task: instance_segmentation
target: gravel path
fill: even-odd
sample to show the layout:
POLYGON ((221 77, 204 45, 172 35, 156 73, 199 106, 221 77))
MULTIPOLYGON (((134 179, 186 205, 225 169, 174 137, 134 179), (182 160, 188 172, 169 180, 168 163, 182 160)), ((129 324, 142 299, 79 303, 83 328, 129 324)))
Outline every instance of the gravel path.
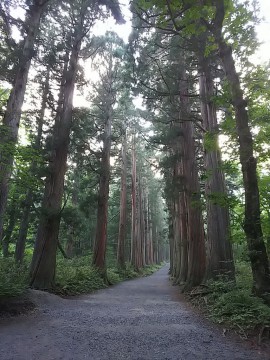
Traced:
POLYGON ((223 337, 221 329, 210 325, 179 300, 178 289, 170 284, 168 278, 168 267, 166 266, 149 277, 124 282, 113 287, 89 295, 85 295, 73 300, 62 299, 54 295, 39 292, 35 292, 35 299, 40 308, 33 314, 12 319, 2 320, 0 324, 0 360, 79 360, 83 359, 92 360, 141 360, 146 359, 173 360, 194 360, 198 359, 209 360, 228 360, 241 359, 245 360, 270 359, 270 356, 262 355, 256 350, 252 350, 245 346, 233 340, 223 337))

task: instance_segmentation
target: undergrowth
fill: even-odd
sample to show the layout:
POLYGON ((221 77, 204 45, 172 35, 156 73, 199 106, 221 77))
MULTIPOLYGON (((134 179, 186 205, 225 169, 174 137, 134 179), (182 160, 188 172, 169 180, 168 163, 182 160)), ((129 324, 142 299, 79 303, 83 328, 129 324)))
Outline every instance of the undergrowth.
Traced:
POLYGON ((270 325, 270 307, 261 299, 252 295, 251 289, 252 285, 252 276, 250 268, 246 262, 236 263, 236 282, 228 281, 224 278, 214 281, 209 281, 200 296, 191 296, 193 302, 201 306, 206 309, 209 316, 215 323, 223 324, 227 327, 238 331, 244 338, 250 333, 259 332, 266 328, 268 329, 270 325))
MULTIPOLYGON (((91 256, 84 256, 71 259, 61 259, 58 261, 56 277, 56 293, 71 295, 75 295, 83 293, 87 293, 107 287, 105 283, 97 270, 91 266, 91 256)), ((161 266, 159 265, 148 266, 136 272, 134 268, 128 263, 125 270, 121 270, 116 267, 107 267, 107 275, 109 283, 113 285, 125 280, 143 276, 149 275, 156 271, 161 266)))
POLYGON ((7 297, 16 297, 22 294, 26 289, 28 285, 28 279, 27 275, 28 275, 27 267, 25 264, 20 266, 16 265, 13 259, 8 258, 6 259, 1 259, 0 264, 0 298, 7 297))
MULTIPOLYGON (((76 257, 72 259, 64 259, 61 257, 57 257, 56 277, 55 281, 56 285, 54 292, 60 295, 76 295, 84 293, 89 293, 107 287, 99 273, 96 269, 91 266, 92 259, 90 255, 86 256, 76 257)), ((0 258, 0 298, 20 297, 24 293, 28 286, 29 280, 28 276, 29 272, 30 258, 26 257, 23 265, 19 266, 15 264, 13 258, 0 258)), ((136 272, 130 264, 127 265, 125 270, 120 270, 115 267, 112 260, 107 270, 107 274, 109 282, 112 285, 128 279, 149 275, 158 269, 161 266, 155 265, 146 267, 136 272)))

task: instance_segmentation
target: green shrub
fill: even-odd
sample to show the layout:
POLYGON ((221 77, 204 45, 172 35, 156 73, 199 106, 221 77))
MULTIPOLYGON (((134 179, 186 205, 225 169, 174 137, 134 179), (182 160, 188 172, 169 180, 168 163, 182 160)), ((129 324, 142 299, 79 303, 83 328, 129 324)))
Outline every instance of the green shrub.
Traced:
POLYGON ((15 264, 13 258, 6 258, 8 259, 1 258, 0 261, 0 297, 15 297, 20 295, 26 290, 28 283, 28 279, 27 274, 28 276, 27 266, 23 265, 19 266, 15 264))
POLYGON ((162 265, 163 264, 153 265, 148 265, 143 268, 139 269, 139 271, 135 271, 134 267, 129 263, 127 263, 126 266, 127 267, 123 270, 119 270, 119 274, 122 280, 129 279, 138 278, 136 277, 146 276, 150 275, 159 269, 162 265))
POLYGON ((162 264, 155 264, 151 265, 148 265, 141 269, 141 275, 143 276, 147 276, 152 274, 162 267, 164 265, 162 264))
POLYGON ((107 273, 108 279, 110 284, 113 285, 118 283, 124 280, 121 276, 117 269, 113 268, 109 268, 107 271, 107 273))
MULTIPOLYGON (((89 256, 83 256, 70 259, 64 259, 60 256, 57 260, 56 277, 56 293, 68 295, 74 295, 84 293, 89 293, 93 291, 107 287, 98 271, 91 266, 92 258, 89 254, 89 256)), ((132 266, 128 263, 125 270, 120 270, 114 264, 116 262, 111 261, 107 269, 108 282, 113 285, 125 280, 149 275, 156 271, 161 266, 159 265, 147 266, 136 272, 132 266)))
POLYGON ((135 278, 139 276, 139 273, 135 271, 134 267, 129 263, 127 263, 126 266, 127 267, 123 270, 119 270, 120 277, 124 280, 125 279, 131 279, 135 278))
POLYGON ((56 292, 64 293, 69 295, 73 295, 83 293, 89 293, 96 290, 106 287, 100 275, 97 270, 91 267, 91 263, 90 256, 83 256, 85 257, 80 257, 69 260, 70 259, 64 259, 58 260, 56 277, 56 283, 57 287, 56 292))
POLYGON ((270 307, 263 302, 263 300, 251 294, 252 282, 252 275, 249 267, 246 262, 236 263, 236 283, 227 281, 221 278, 217 281, 210 281, 207 283, 208 289, 208 294, 205 295, 206 303, 210 318, 216 322, 225 324, 230 327, 235 328, 240 328, 246 330, 252 330, 258 327, 266 326, 270 326, 270 307))

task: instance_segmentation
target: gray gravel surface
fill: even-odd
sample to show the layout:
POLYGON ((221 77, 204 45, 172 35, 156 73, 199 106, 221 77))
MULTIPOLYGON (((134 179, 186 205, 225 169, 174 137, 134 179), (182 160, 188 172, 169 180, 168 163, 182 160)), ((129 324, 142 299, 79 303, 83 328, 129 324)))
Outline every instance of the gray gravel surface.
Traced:
POLYGON ((63 299, 51 294, 39 292, 33 292, 34 299, 38 306, 38 310, 34 313, 16 318, 1 320, 0 325, 0 360, 51 360, 55 359, 72 360, 90 359, 97 360, 135 360, 152 359, 167 360, 176 359, 192 360, 197 359, 212 360, 243 360, 270 359, 265 353, 261 354, 258 350, 249 348, 248 345, 222 336, 222 329, 210 324, 183 302, 179 296, 179 290, 171 285, 168 278, 168 265, 151 276, 124 282, 113 287, 88 295, 81 296, 75 299, 63 299))

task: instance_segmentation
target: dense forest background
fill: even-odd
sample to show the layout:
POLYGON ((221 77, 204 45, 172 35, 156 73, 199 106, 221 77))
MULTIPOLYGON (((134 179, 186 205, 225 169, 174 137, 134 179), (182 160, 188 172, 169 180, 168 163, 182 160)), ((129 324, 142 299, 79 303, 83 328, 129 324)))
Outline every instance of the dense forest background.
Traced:
POLYGON ((268 252, 270 248, 269 98, 270 94, 269 64, 257 65, 251 60, 259 45, 255 30, 260 21, 257 1, 218 0, 206 1, 131 1, 132 30, 127 43, 113 30, 100 35, 99 29, 113 18, 116 24, 125 24, 123 10, 117 0, 78 0, 74 1, 34 0, 4 1, 0 5, 0 232, 1 244, 0 271, 1 277, 0 296, 18 295, 28 286, 38 289, 71 294, 85 292, 155 270, 154 265, 170 260, 170 275, 174 284, 200 303, 206 300, 213 316, 241 326, 270 325, 270 280, 268 252))

